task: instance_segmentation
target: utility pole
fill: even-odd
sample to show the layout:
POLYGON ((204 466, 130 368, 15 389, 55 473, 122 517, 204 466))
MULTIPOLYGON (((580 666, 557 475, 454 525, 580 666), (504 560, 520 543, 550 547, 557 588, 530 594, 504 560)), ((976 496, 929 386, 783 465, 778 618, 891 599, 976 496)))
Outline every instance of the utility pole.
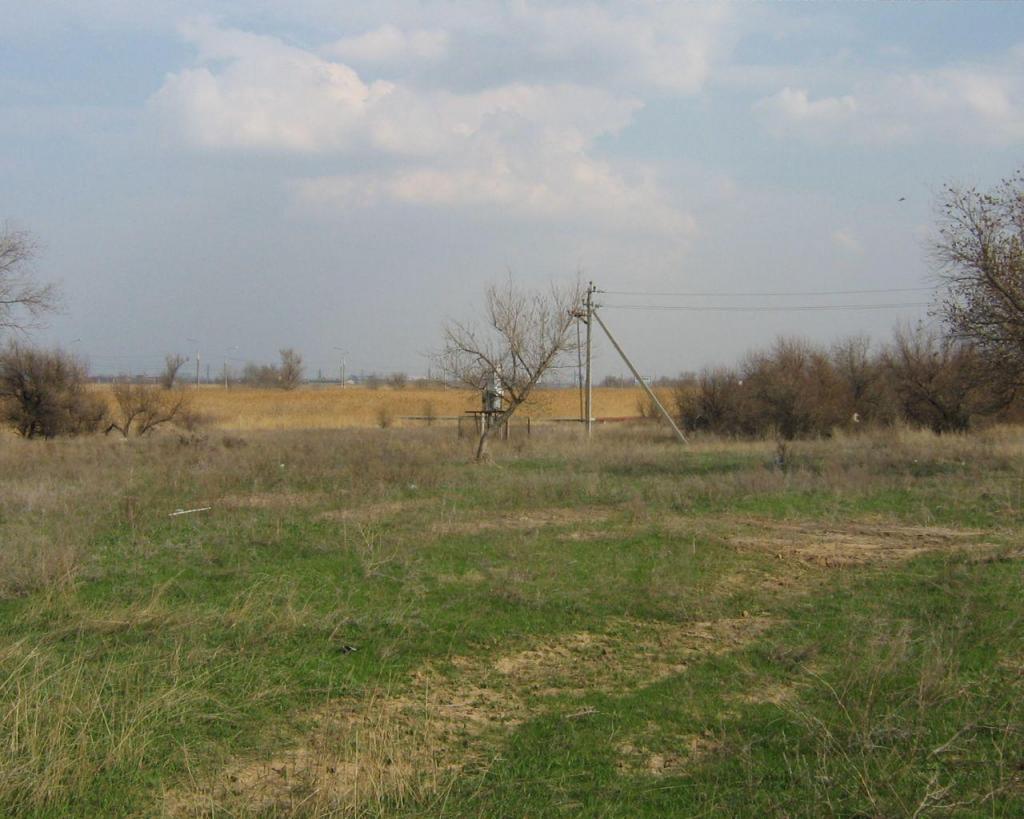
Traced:
POLYGON ((633 375, 651 399, 654 404, 674 431, 679 440, 683 443, 688 443, 686 437, 678 427, 668 412, 626 355, 621 347, 610 332, 595 310, 591 308, 589 312, 603 330, 612 344, 629 368, 633 375))
POLYGON ((593 295, 595 291, 594 283, 590 281, 587 288, 585 305, 586 313, 586 357, 585 380, 585 412, 586 434, 588 441, 592 434, 593 415, 592 392, 592 320, 594 316, 593 295))
POLYGON ((199 340, 191 337, 186 340, 196 344, 196 370, 195 383, 197 387, 200 385, 200 363, 199 340))
POLYGON ((334 345, 331 349, 340 353, 340 366, 339 370, 340 376, 340 385, 343 390, 346 385, 346 359, 348 352, 342 348, 334 345))

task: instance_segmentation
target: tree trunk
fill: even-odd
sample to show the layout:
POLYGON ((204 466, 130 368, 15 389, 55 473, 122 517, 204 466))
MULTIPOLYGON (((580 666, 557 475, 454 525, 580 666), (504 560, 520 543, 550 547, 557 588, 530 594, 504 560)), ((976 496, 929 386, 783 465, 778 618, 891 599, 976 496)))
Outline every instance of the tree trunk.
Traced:
POLYGON ((487 443, 491 433, 492 428, 485 425, 479 439, 478 446, 476 452, 476 461, 481 462, 487 456, 487 443))

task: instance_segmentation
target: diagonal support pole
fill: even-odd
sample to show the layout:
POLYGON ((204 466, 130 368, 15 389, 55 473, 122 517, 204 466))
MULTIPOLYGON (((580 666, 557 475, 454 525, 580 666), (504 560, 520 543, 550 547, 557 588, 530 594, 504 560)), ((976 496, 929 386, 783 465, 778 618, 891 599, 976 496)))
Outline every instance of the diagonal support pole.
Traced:
POLYGON ((687 439, 658 398, 644 380, 610 332, 595 308, 591 307, 590 313, 600 326, 633 375, 646 392, 682 443, 688 443, 687 439))

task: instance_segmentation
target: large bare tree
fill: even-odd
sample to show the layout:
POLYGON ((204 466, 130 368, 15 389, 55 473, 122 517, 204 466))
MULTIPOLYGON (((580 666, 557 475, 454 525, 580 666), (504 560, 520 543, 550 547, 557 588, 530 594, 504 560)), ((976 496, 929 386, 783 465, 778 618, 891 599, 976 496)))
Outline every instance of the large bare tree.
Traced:
POLYGON ((1023 169, 988 191, 947 185, 940 199, 939 236, 933 248, 940 275, 948 289, 940 310, 954 336, 972 342, 992 373, 1024 387, 1024 173, 1023 169))
POLYGON ((571 285, 554 285, 544 291, 523 289, 510 278, 504 284, 488 286, 485 296, 485 321, 481 324, 450 321, 443 326, 444 343, 439 362, 449 375, 470 388, 481 390, 496 377, 504 394, 503 411, 482 426, 476 453, 477 461, 485 458, 489 437, 509 421, 547 372, 562 365, 576 349, 576 334, 569 331, 582 299, 582 285, 578 280, 571 285))
POLYGON ((38 246, 29 233, 2 226, 0 230, 0 333, 9 330, 27 330, 37 325, 42 316, 57 309, 59 302, 56 288, 50 284, 39 284, 32 275, 31 262, 36 254, 38 246))

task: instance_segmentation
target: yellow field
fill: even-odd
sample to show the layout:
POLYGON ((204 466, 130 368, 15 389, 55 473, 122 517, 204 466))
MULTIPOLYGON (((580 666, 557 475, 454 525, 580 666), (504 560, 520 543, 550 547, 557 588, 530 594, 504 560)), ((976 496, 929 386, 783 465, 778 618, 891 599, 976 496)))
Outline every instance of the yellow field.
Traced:
MULTIPOLYGON (((463 390, 422 389, 411 387, 404 389, 372 389, 350 386, 343 389, 337 386, 308 387, 291 391, 205 386, 192 390, 192 409, 199 414, 213 427, 232 430, 325 429, 345 427, 398 426, 421 426, 423 421, 402 421, 401 416, 459 416, 480 406, 479 394, 463 390)), ((519 412, 535 421, 556 418, 579 417, 579 392, 574 389, 546 389, 537 391, 519 412)), ((594 388, 594 413, 596 417, 639 416, 639 401, 643 394, 640 389, 594 388)), ((662 402, 669 400, 669 391, 659 391, 662 402)))

